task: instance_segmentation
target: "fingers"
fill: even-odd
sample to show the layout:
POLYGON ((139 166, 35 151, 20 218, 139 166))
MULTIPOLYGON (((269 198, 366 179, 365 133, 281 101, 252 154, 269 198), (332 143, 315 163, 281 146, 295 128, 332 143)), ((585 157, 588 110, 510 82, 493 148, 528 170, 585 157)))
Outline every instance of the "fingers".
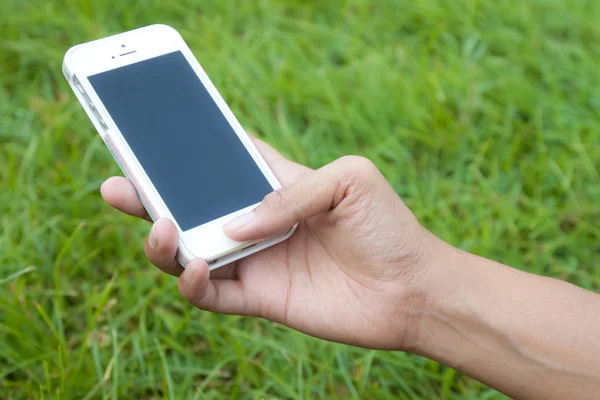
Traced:
POLYGON ((298 222, 332 210, 348 197, 360 195, 359 189, 371 186, 370 182, 381 177, 376 167, 368 160, 364 158, 351 156, 342 158, 316 171, 308 173, 293 183, 266 196, 259 206, 252 211, 233 220, 224 227, 225 233, 233 239, 243 241, 264 238, 283 232, 298 222))
MULTIPOLYGON (((164 272, 174 276, 180 276, 184 269, 176 258, 179 243, 178 238, 178 232, 173 222, 165 218, 161 218, 153 225, 145 245, 145 253, 148 259, 156 266, 164 272)), ((237 277, 234 264, 230 264, 222 267, 212 272, 211 277, 217 279, 236 279, 237 277)))
POLYGON ((178 247, 178 232, 173 222, 165 218, 160 218, 153 226, 145 245, 145 253, 150 262, 166 273, 171 275, 178 276, 183 272, 183 268, 176 259, 176 255, 178 247))
MULTIPOLYGON (((176 259, 176 255, 178 244, 178 237, 176 227, 168 220, 159 220, 153 227, 145 246, 145 253, 149 260, 163 271, 169 274, 179 276, 184 270, 176 259)), ((140 200, 134 187, 129 180, 123 177, 111 177, 105 181, 101 187, 101 193, 104 200, 114 208, 124 213, 153 222, 140 200)), ((287 159, 270 146, 258 139, 251 136, 254 144, 282 184, 286 185, 296 180, 311 170, 287 159)), ((225 266, 213 272, 213 279, 230 278, 235 275, 235 268, 231 266, 225 266)))
POLYGON ((111 177, 103 183, 100 190, 103 198, 110 205, 118 210, 127 214, 151 221, 151 219, 141 202, 133 185, 124 177, 111 177))
POLYGON ((218 279, 209 279, 210 277, 208 266, 204 260, 200 259, 193 259, 186 267, 184 272, 179 278, 178 284, 181 294, 192 304, 201 309, 214 312, 227 314, 250 315, 257 315, 256 301, 250 301, 251 292, 245 290, 242 280, 218 279))

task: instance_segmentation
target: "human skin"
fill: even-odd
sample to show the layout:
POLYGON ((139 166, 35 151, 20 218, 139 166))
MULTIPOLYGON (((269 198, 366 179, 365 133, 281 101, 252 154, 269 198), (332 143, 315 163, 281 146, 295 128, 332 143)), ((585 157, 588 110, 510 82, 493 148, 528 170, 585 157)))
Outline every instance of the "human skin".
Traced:
MULTIPOLYGON (((600 296, 559 280, 529 274, 459 250, 441 240, 422 227, 375 166, 363 157, 344 157, 315 171, 287 160, 264 142, 255 139, 255 144, 284 187, 267 196, 256 209, 224 226, 225 233, 233 239, 244 241, 265 238, 285 231, 296 223, 300 224, 293 236, 284 242, 209 273, 206 261, 194 259, 183 269, 175 259, 178 241, 177 230, 171 221, 162 218, 154 224, 145 246, 147 258, 166 273, 179 277, 179 290, 190 303, 202 310, 266 318, 319 338, 373 349, 400 350, 422 355, 449 365, 515 398, 540 399, 563 398, 595 398, 600 385, 600 296)), ((103 184, 101 191, 106 202, 125 213, 150 220, 132 185, 124 178, 112 177, 103 184)))

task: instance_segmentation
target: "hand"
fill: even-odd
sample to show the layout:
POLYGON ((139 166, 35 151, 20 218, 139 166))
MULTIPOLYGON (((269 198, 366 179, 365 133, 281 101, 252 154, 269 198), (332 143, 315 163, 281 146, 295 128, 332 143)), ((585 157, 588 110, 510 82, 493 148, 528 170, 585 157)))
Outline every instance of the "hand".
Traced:
MULTIPOLYGON (((254 211, 231 222, 224 229, 231 238, 242 241, 264 238, 285 231, 296 223, 300 223, 293 236, 282 243, 209 273, 207 265, 202 259, 192 260, 184 270, 175 259, 178 241, 176 228, 171 221, 163 218, 154 224, 145 246, 147 258, 166 273, 179 276, 179 290, 185 298, 198 308, 221 313, 258 316, 272 320, 317 337, 370 348, 411 350, 417 340, 420 318, 427 301, 429 282, 433 267, 443 252, 432 248, 445 245, 422 227, 375 166, 366 159, 354 156, 344 157, 315 171, 289 161, 263 142, 255 139, 255 144, 284 187, 268 195, 254 211)), ((125 178, 112 177, 100 188, 104 199, 114 207, 128 214, 150 220, 133 187, 125 178)))

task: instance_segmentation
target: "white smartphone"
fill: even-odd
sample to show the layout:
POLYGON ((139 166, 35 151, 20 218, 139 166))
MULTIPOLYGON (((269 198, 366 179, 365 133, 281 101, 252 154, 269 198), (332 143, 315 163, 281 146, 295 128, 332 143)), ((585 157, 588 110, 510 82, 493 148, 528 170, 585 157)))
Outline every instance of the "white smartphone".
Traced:
POLYGON ((68 50, 64 58, 63 72, 74 92, 125 175, 132 183, 152 219, 170 218, 179 230, 179 248, 177 256, 182 266, 195 257, 205 258, 211 269, 227 264, 278 243, 292 235, 295 227, 280 235, 262 240, 243 243, 229 239, 223 232, 224 224, 257 206, 266 194, 282 187, 177 31, 167 25, 153 25, 76 46, 68 50))

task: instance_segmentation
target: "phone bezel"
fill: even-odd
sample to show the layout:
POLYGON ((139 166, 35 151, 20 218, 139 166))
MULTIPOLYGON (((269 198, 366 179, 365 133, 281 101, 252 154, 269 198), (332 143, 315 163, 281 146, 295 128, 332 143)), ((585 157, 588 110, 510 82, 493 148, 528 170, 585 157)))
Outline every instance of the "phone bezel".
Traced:
MULTIPOLYGON (((72 47, 67 53, 64 66, 65 74, 77 96, 93 121, 94 117, 83 97, 87 97, 94 105, 96 116, 102 119, 104 125, 94 120, 94 124, 124 171, 135 185, 142 200, 154 219, 166 217, 174 222, 178 230, 180 238, 180 248, 178 256, 183 265, 193 257, 199 257, 209 260, 218 258, 229 262, 241 258, 281 241, 290 236, 295 228, 279 236, 262 241, 247 250, 239 252, 248 242, 238 242, 228 238, 223 232, 223 226, 232 219, 255 208, 258 203, 185 231, 181 229, 123 136, 88 80, 89 76, 177 51, 182 53, 212 97, 223 114, 274 190, 282 186, 239 123, 179 33, 174 29, 165 25, 153 25, 72 47), (85 93, 78 93, 78 83, 85 93), (230 259, 225 256, 230 253, 236 253, 230 259)), ((214 269, 225 262, 217 262, 211 265, 214 269)))

